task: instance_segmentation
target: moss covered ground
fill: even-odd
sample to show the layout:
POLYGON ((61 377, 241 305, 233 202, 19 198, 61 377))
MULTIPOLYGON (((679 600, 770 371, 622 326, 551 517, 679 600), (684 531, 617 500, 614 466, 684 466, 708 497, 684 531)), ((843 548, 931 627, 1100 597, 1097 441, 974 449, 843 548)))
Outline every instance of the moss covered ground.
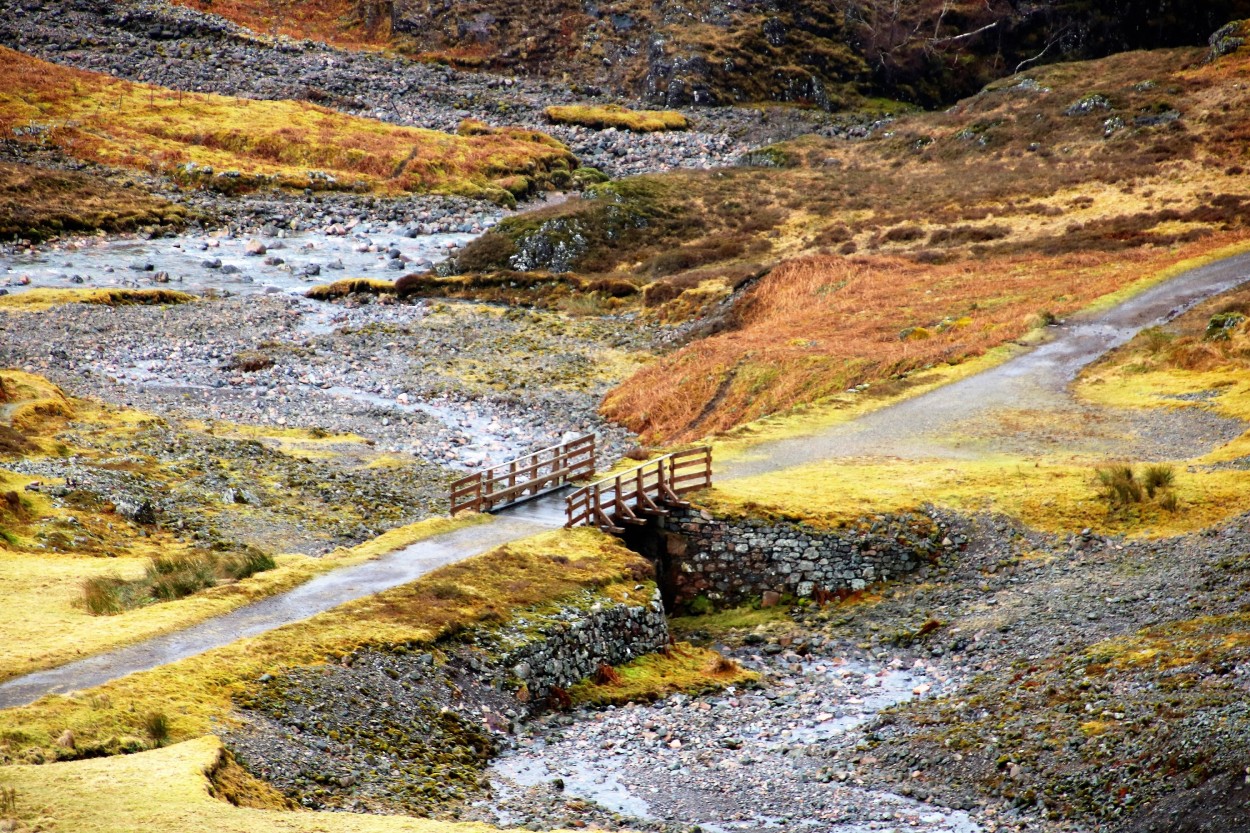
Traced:
POLYGON ((125 232, 148 226, 174 228, 182 227, 189 218, 188 210, 146 192, 141 188, 126 188, 91 173, 56 171, 29 165, 0 163, 0 239, 19 239, 40 240, 61 234, 102 231, 107 232, 125 232))
POLYGON ((173 290, 155 289, 65 289, 36 288, 27 291, 0 296, 0 309, 25 312, 40 312, 56 306, 75 303, 97 304, 111 306, 131 304, 164 305, 187 303, 197 300, 195 296, 173 290))
POLYGON ((679 692, 693 695, 721 689, 727 686, 749 684, 758 680, 758 675, 747 671, 714 651, 679 642, 666 652, 641 657, 629 663, 610 670, 602 669, 596 676, 581 682, 571 688, 568 693, 574 705, 606 706, 658 700, 679 692))

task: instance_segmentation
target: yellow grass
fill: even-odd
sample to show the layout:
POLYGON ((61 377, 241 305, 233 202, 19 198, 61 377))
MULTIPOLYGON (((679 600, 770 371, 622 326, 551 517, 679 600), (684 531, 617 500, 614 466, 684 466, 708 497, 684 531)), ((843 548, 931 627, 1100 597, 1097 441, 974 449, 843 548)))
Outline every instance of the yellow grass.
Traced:
POLYGON ((735 685, 744 685, 758 680, 759 675, 744 669, 715 651, 692 646, 688 643, 680 643, 670 647, 667 652, 641 657, 614 670, 617 679, 598 681, 589 678, 573 686, 568 692, 574 703, 601 706, 654 701, 681 692, 694 695, 735 685))
POLYGON ((1150 503, 1134 507, 1127 513, 1109 513, 1107 503, 1100 497, 1094 469, 1103 461, 1093 459, 1076 463, 993 455, 973 461, 919 460, 861 460, 814 464, 770 474, 722 482, 700 500, 714 510, 732 515, 764 515, 805 521, 819 526, 836 527, 873 514, 917 510, 927 503, 964 511, 990 511, 1012 516, 1040 530, 1064 533, 1088 527, 1102 533, 1161 537, 1195 531, 1250 510, 1250 473, 1235 471, 1186 471, 1178 466, 1175 489, 1181 506, 1172 514, 1150 503))
POLYGON ((311 288, 305 293, 306 297, 316 300, 326 301, 344 297, 352 293, 363 292, 374 294, 395 294, 395 282, 373 279, 356 278, 337 281, 330 284, 318 285, 311 288))
POLYGON ((576 162, 564 146, 541 133, 504 129, 466 137, 350 116, 304 102, 254 100, 178 92, 51 64, 8 49, 0 49, 0 132, 37 127, 42 141, 49 141, 73 156, 113 165, 174 173, 191 183, 229 190, 265 185, 347 188, 362 187, 388 192, 426 191, 472 195, 491 195, 502 190, 491 181, 519 174, 541 177, 555 166, 567 168, 576 162), (179 167, 187 162, 202 167, 191 173, 179 167), (215 169, 209 176, 202 165, 215 169))
POLYGON ((111 558, 12 551, 0 546, 0 596, 5 602, 0 619, 0 679, 8 679, 172 632, 223 614, 263 598, 285 592, 321 574, 374 559, 427 538, 487 520, 487 516, 470 515, 456 520, 437 518, 399 528, 350 549, 340 549, 320 558, 294 554, 276 556, 277 567, 240 581, 203 590, 187 598, 149 605, 111 616, 94 616, 78 606, 84 580, 96 576, 141 577, 149 557, 187 551, 191 548, 163 534, 130 542, 127 555, 111 558))
POLYGON ((0 309, 24 312, 37 312, 72 303, 79 303, 112 306, 132 304, 169 305, 191 302, 197 300, 196 296, 172 290, 156 289, 59 289, 38 288, 0 296, 0 309))
POLYGON ((426 819, 346 813, 281 811, 237 807, 212 797, 207 773, 218 765, 224 750, 216 737, 206 737, 130 756, 42 765, 0 767, 0 786, 17 790, 19 830, 37 830, 46 833, 264 833, 484 833, 494 829, 480 824, 439 822, 426 819))
POLYGON ((590 587, 617 599, 648 600, 653 586, 634 592, 637 581, 649 571, 649 564, 609 536, 595 530, 581 529, 538 535, 440 569, 411 584, 350 603, 294 624, 147 672, 134 674, 81 694, 47 697, 30 706, 0 711, 0 735, 8 744, 0 749, 0 757, 9 762, 54 759, 58 754, 55 742, 67 728, 75 734, 79 750, 94 748, 112 752, 128 737, 143 738, 142 716, 160 711, 169 717, 172 742, 203 736, 231 717, 233 696, 242 692, 261 674, 333 660, 363 646, 427 645, 456 630, 505 618, 518 609, 547 605, 590 587))
POLYGON ((637 132, 682 131, 690 128, 689 120, 680 112, 656 110, 635 111, 616 105, 595 106, 580 105, 548 106, 543 113, 551 123, 583 126, 595 129, 615 128, 637 132))

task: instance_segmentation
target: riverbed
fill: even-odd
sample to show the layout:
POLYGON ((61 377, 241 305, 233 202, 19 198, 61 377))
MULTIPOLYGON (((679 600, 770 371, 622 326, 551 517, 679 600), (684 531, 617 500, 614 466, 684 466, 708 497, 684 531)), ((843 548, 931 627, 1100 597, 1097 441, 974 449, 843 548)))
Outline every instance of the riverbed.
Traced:
MULTIPOLYGON (((609 828, 736 833, 782 830, 918 833, 981 833, 985 830, 964 811, 930 805, 916 798, 871 789, 861 776, 875 762, 859 749, 865 725, 884 709, 916 698, 950 694, 961 681, 942 666, 919 660, 876 663, 836 655, 763 654, 746 647, 728 654, 761 675, 761 688, 692 697, 677 695, 659 702, 549 716, 524 729, 517 742, 490 767, 492 798, 474 807, 476 818, 505 826, 554 826, 579 821, 609 828)), ((926 796, 920 785, 912 795, 926 796)))

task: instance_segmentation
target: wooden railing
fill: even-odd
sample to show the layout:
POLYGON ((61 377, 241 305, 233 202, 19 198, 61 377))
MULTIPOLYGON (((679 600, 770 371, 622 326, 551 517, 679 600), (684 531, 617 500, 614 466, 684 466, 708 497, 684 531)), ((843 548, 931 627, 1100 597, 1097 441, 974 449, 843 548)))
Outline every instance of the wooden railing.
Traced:
POLYGON ((625 532, 621 524, 641 525, 646 523, 645 515, 667 515, 666 505, 689 506, 680 496, 711 485, 712 477, 711 448, 704 447, 667 455, 617 475, 578 489, 566 498, 566 528, 592 523, 604 530, 618 534, 625 532))
POLYGON ((572 481, 585 478, 594 474, 596 464, 594 435, 590 434, 571 441, 538 451, 521 458, 464 477, 451 485, 451 511, 453 515, 466 509, 482 512, 487 512, 558 489, 572 481))

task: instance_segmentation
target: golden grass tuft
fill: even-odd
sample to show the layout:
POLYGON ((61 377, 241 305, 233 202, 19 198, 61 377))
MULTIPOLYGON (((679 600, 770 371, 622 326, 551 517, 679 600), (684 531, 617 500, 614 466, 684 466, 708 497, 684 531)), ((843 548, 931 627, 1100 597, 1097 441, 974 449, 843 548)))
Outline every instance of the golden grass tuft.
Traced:
POLYGON ((0 296, 0 309, 27 312, 43 311, 56 306, 74 303, 94 304, 107 306, 136 305, 173 305, 192 302, 198 300, 196 296, 178 291, 165 289, 116 289, 110 288, 88 289, 54 289, 39 288, 0 296))
POLYGON ((543 113, 551 124, 582 126, 598 130, 613 128, 635 132, 683 131, 689 129, 690 123, 686 116, 676 111, 658 110, 635 111, 616 105, 593 106, 582 105, 548 106, 543 113))
POLYGON ((314 286, 304 294, 308 298, 321 301, 329 301, 341 298, 357 293, 364 293, 376 295, 392 295, 396 293, 395 282, 373 279, 356 278, 340 280, 330 284, 314 286))

